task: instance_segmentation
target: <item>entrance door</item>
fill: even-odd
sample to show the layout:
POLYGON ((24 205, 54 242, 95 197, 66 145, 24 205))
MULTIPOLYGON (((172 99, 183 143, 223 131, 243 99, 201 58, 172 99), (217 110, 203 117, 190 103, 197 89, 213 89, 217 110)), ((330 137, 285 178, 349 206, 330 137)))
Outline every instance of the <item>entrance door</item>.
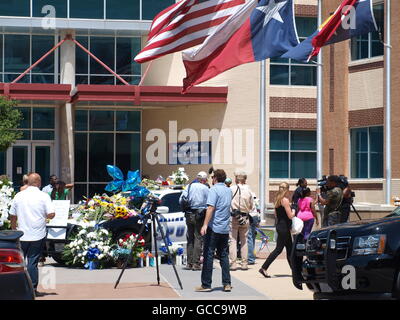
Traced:
POLYGON ((37 172, 42 178, 42 186, 46 185, 50 175, 54 173, 54 166, 53 143, 42 142, 44 143, 36 142, 18 142, 8 150, 8 156, 9 164, 7 167, 9 170, 8 174, 12 179, 17 192, 22 184, 22 179, 24 174, 31 172, 37 172))

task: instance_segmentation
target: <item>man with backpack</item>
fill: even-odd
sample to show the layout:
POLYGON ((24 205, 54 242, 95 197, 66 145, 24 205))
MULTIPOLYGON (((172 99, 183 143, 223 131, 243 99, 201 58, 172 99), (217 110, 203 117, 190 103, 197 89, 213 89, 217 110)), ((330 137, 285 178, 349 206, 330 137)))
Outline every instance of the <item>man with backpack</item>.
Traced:
POLYGON ((207 186, 207 176, 206 172, 199 172, 195 181, 190 184, 182 193, 179 202, 185 215, 187 227, 187 268, 196 271, 201 270, 200 262, 200 258, 202 251, 202 242, 203 240, 200 231, 204 221, 205 213, 207 206, 207 200, 209 189, 207 186))

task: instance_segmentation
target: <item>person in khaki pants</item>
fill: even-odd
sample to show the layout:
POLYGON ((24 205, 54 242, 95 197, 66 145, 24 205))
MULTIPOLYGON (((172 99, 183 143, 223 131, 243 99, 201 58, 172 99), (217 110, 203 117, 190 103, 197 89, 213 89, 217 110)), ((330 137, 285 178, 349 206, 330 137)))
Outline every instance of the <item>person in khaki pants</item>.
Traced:
POLYGON ((230 259, 230 270, 234 271, 237 270, 237 245, 238 237, 240 240, 241 266, 241 270, 248 270, 248 264, 247 260, 248 252, 248 247, 247 240, 249 229, 249 213, 253 208, 254 205, 252 192, 250 188, 246 183, 247 175, 245 172, 237 172, 235 175, 235 181, 236 185, 230 187, 233 195, 231 207, 232 213, 230 237, 229 257, 230 259))

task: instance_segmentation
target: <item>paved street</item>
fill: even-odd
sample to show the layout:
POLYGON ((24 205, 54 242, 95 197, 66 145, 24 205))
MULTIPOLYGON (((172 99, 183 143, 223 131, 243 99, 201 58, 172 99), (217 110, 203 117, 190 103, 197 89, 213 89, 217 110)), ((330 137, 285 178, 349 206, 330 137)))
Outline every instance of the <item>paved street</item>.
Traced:
MULTIPOLYGON (((113 288, 120 272, 120 269, 93 270, 93 271, 60 267, 48 258, 45 267, 40 268, 41 276, 41 282, 44 286, 49 284, 50 274, 55 272, 56 284, 54 288, 44 289, 41 285, 38 290, 47 294, 37 300, 50 300, 71 299, 75 300, 90 299, 187 299, 195 300, 200 299, 264 300, 277 299, 299 300, 312 299, 312 293, 307 289, 301 291, 296 289, 292 284, 291 274, 284 251, 271 266, 269 272, 272 278, 266 279, 257 272, 269 252, 265 249, 259 255, 255 265, 250 265, 247 271, 231 271, 233 291, 229 293, 223 292, 221 282, 221 272, 218 261, 214 264, 213 279, 213 291, 208 293, 197 293, 192 289, 200 284, 200 271, 183 270, 183 266, 177 266, 178 273, 183 285, 183 290, 181 290, 171 265, 162 264, 160 268, 160 286, 157 285, 156 268, 134 268, 126 270, 117 289, 113 288)), ((270 251, 274 248, 274 244, 269 244, 270 251)))

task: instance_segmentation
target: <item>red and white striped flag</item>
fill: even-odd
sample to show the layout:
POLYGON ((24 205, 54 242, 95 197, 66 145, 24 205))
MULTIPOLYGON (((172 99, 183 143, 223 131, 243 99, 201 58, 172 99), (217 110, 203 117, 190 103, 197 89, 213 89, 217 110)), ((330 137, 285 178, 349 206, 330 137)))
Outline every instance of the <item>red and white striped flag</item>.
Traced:
POLYGON ((154 18, 149 35, 148 43, 134 59, 137 63, 143 63, 171 53, 176 52, 201 44, 215 29, 235 12, 237 6, 244 4, 246 0, 183 0, 167 8, 161 12, 154 18))

